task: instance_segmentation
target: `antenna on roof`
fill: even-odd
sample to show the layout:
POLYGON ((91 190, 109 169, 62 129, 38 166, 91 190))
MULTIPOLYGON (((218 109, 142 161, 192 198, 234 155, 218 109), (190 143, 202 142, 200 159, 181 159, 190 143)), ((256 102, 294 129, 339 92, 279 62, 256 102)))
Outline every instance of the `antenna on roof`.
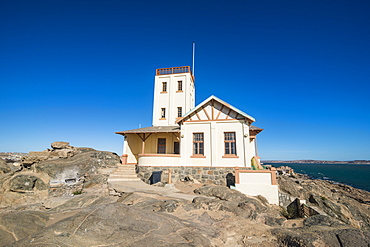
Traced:
POLYGON ((192 46, 192 73, 193 77, 195 77, 194 70, 195 72, 194 67, 195 52, 195 41, 193 41, 192 46))

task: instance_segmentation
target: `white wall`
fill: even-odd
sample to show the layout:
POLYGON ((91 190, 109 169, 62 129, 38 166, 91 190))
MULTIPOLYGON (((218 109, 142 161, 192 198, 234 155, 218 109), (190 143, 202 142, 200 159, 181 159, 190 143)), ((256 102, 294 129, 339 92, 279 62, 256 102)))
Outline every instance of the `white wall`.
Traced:
POLYGON ((233 167, 237 166, 242 167, 251 167, 250 159, 253 157, 248 154, 252 152, 248 149, 252 147, 249 144, 249 126, 242 121, 236 120, 231 120, 229 121, 212 121, 190 122, 185 122, 181 127, 181 149, 182 165, 189 166, 210 166, 233 167), (237 158, 223 158, 224 154, 224 132, 236 132, 236 142, 237 158), (204 154, 205 158, 192 158, 193 154, 193 133, 204 133, 204 154), (248 133, 248 137, 244 137, 245 133, 248 133))
POLYGON ((271 205, 272 204, 279 205, 278 190, 278 185, 263 185, 257 184, 259 185, 251 184, 236 184, 236 190, 237 190, 247 195, 254 196, 261 195, 265 197, 271 205))
POLYGON ((253 196, 262 195, 267 199, 270 204, 274 204, 279 205, 278 190, 278 185, 272 184, 272 176, 273 176, 271 172, 267 172, 264 170, 260 172, 254 170, 253 172, 238 172, 239 178, 239 185, 238 183, 235 185, 237 190, 247 195, 253 196))
POLYGON ((180 164, 180 160, 181 160, 180 156, 178 157, 170 157, 146 156, 140 156, 139 154, 139 165, 142 166, 179 166, 180 164))

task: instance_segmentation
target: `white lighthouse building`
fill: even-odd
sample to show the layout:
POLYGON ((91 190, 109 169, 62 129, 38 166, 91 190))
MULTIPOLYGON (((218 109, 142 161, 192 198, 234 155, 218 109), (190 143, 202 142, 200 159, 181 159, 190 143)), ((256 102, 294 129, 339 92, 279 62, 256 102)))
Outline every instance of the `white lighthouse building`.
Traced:
POLYGON ((256 119, 213 95, 195 106, 195 88, 194 79, 189 66, 179 67, 157 69, 154 82, 154 96, 152 122, 152 126, 117 132, 116 133, 124 136, 124 143, 122 159, 122 164, 135 164, 138 170, 155 171, 181 170, 185 172, 181 176, 192 174, 203 181, 218 183, 227 175, 213 175, 210 168, 218 174, 222 171, 232 171, 235 177, 236 188, 242 190, 251 195, 263 194, 274 204, 277 199, 277 191, 276 178, 273 171, 260 170, 259 159, 257 149, 257 136, 263 129, 251 125, 256 119), (245 179, 254 183, 245 185, 245 179))

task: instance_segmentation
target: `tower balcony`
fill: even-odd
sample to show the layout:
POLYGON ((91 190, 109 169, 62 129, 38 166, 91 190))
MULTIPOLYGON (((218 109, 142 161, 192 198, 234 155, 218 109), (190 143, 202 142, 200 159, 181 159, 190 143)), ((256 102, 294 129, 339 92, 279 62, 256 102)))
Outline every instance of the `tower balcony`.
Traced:
POLYGON ((183 67, 178 67, 166 68, 156 69, 156 75, 162 75, 175 74, 186 73, 190 73, 191 75, 191 71, 190 66, 181 66, 183 67))

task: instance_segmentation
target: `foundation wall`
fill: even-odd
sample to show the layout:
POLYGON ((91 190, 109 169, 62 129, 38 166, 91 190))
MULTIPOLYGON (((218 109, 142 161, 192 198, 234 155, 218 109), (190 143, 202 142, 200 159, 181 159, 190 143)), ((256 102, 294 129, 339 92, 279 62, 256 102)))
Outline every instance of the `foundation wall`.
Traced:
MULTIPOLYGON (((202 183, 206 183, 220 185, 230 185, 227 183, 230 183, 234 175, 234 182, 235 180, 235 171, 234 167, 211 167, 189 166, 137 166, 137 171, 138 177, 142 179, 145 182, 150 184, 150 179, 154 172, 162 171, 161 178, 161 183, 168 183, 169 170, 170 170, 172 183, 175 183, 179 181, 194 180, 202 183)), ((239 170, 247 170, 250 168, 239 168, 239 170)))

